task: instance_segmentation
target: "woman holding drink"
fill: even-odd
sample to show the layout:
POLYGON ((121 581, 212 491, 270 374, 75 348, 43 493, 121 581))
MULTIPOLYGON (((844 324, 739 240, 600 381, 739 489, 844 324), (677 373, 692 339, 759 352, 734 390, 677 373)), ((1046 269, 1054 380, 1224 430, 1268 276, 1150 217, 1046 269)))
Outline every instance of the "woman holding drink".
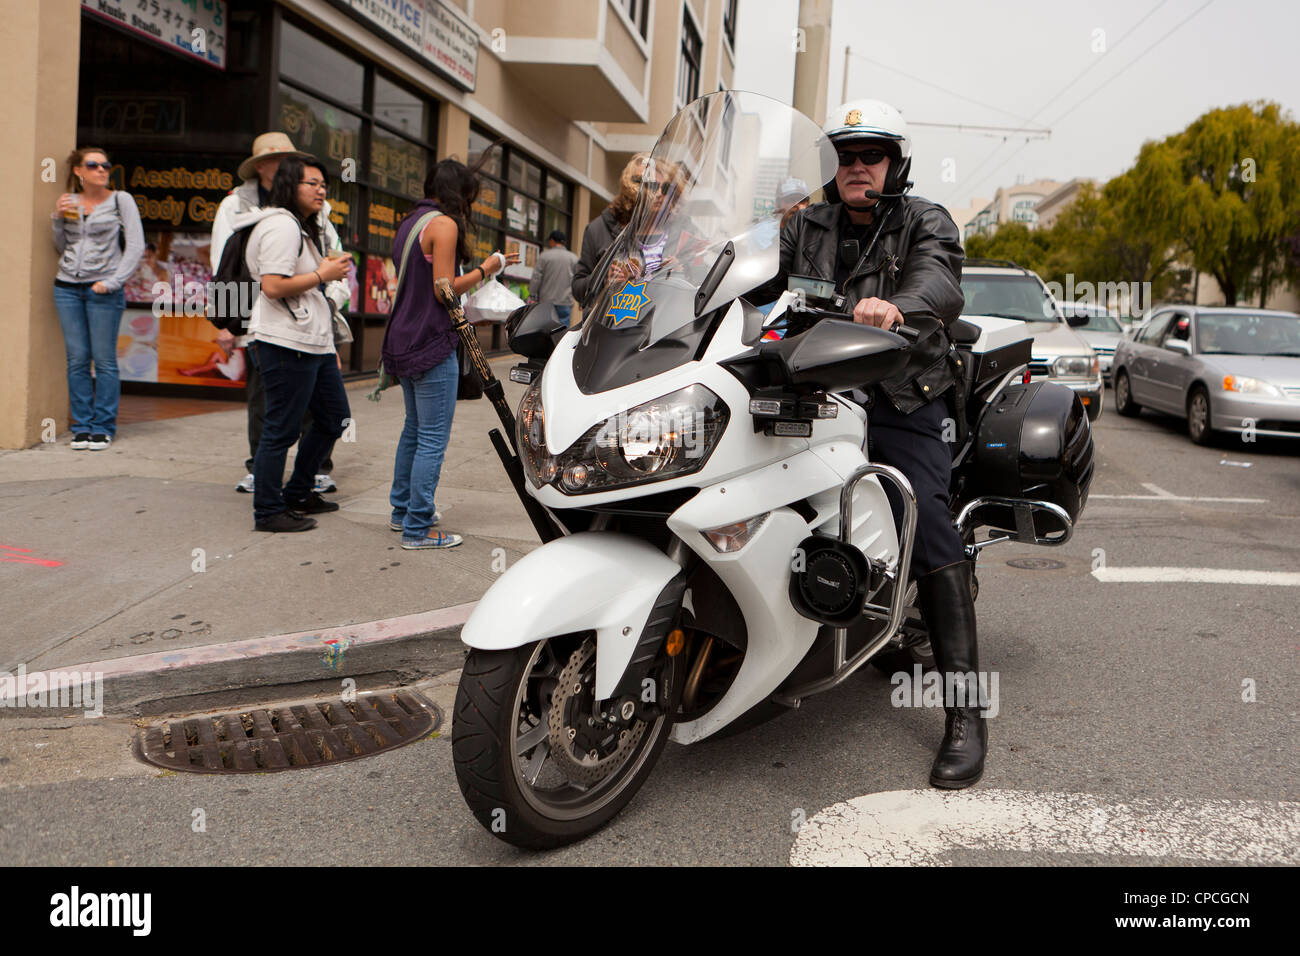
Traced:
POLYGON ((125 302, 123 284, 134 274, 144 249, 144 237, 138 210, 130 196, 108 188, 110 163, 104 150, 85 146, 72 152, 68 158, 67 191, 58 198, 52 220, 54 246, 61 256, 53 293, 65 341, 67 372, 74 449, 105 450, 115 437, 120 388, 115 346, 125 302))

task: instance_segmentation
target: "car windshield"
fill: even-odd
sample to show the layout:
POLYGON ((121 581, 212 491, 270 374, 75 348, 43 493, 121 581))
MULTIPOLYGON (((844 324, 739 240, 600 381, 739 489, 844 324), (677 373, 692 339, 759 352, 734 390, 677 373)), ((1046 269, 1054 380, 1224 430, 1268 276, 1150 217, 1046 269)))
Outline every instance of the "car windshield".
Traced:
POLYGON ((1117 320, 1107 313, 1100 313, 1091 311, 1077 310, 1073 314, 1087 316, 1088 320, 1086 324, 1077 328, 1083 331, 1122 333, 1122 328, 1117 320))
POLYGON ((607 280, 585 317, 573 369, 580 388, 587 394, 614 388, 661 373, 694 358, 712 322, 710 311, 773 279, 779 270, 780 222, 793 188, 809 196, 833 178, 838 165, 834 147, 812 120, 776 99, 748 92, 722 91, 694 100, 668 123, 641 172, 641 189, 630 221, 595 268, 607 280))
POLYGON ((1300 315, 1288 315, 1245 313, 1203 313, 1197 317, 1197 348, 1199 352, 1210 354, 1272 355, 1300 356, 1300 315))
POLYGON ((1063 322, 1054 300, 1041 284, 1030 275, 980 275, 962 274, 961 285, 965 300, 964 314, 1001 317, 1033 322, 1063 322))

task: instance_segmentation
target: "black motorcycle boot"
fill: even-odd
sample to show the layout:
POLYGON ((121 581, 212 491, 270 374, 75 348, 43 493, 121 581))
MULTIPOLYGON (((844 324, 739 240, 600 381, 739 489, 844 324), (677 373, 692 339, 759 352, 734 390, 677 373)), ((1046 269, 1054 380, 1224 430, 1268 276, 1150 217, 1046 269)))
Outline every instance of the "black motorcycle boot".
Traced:
MULTIPOLYGON (((971 591, 971 564, 967 560, 940 569, 917 579, 917 603, 929 632, 937 670, 943 678, 946 704, 951 674, 978 674, 978 661, 974 602, 971 591)), ((978 681, 973 685, 967 680, 966 702, 974 706, 946 706, 945 734, 931 771, 931 786, 947 789, 959 789, 975 784, 982 775, 988 736, 987 721, 980 716, 978 681)))

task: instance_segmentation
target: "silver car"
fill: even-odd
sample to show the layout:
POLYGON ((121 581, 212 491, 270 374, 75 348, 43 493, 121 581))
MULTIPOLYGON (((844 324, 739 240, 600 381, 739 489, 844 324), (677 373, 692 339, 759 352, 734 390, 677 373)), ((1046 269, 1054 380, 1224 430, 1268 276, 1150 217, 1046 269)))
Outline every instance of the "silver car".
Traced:
POLYGON ((1132 337, 1121 340, 1113 360, 1116 411, 1134 417, 1143 406, 1186 418, 1189 437, 1198 444, 1209 444, 1215 431, 1300 439, 1300 314, 1238 307, 1176 306, 1156 308, 1132 337))
POLYGON ((1075 330, 1093 349, 1097 354, 1103 379, 1107 384, 1111 383, 1112 360, 1117 345, 1124 338, 1128 326, 1103 306, 1077 301, 1060 303, 1061 309, 1068 321, 1072 318, 1083 318, 1087 324, 1075 326, 1075 330))

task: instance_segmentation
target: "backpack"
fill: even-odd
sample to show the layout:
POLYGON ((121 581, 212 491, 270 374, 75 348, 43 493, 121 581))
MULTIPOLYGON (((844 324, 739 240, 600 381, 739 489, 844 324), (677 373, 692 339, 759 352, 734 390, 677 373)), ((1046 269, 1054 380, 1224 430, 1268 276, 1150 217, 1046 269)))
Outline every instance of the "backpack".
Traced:
MULTIPOLYGON (((260 283, 254 280, 246 261, 246 250, 253 228, 264 220, 260 219, 232 232, 224 246, 220 261, 212 276, 211 293, 208 297, 206 317, 217 329, 229 331, 235 334, 245 334, 253 305, 260 292, 260 283)), ((299 256, 303 247, 303 238, 300 231, 299 256)))

